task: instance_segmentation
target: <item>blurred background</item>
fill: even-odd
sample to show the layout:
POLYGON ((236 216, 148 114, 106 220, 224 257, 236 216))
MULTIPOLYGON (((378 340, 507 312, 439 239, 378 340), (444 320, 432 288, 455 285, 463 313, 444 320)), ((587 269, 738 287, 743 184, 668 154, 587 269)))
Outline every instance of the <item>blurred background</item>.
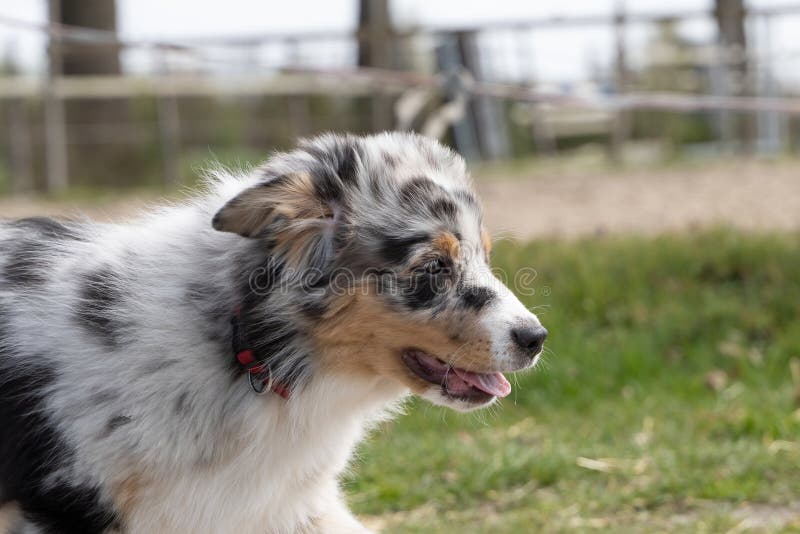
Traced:
POLYGON ((520 297, 538 313, 552 334, 542 368, 520 379, 512 396, 496 411, 464 418, 421 404, 399 422, 381 428, 365 448, 346 485, 353 507, 369 524, 390 532, 479 532, 600 531, 771 532, 800 530, 800 247, 800 2, 785 0, 564 0, 468 2, 461 0, 326 0, 191 2, 184 0, 5 0, 0 7, 0 218, 44 213, 115 220, 136 213, 143 205, 186 194, 209 161, 244 168, 303 137, 326 131, 416 130, 452 146, 469 160, 498 246, 493 263, 508 273, 535 268, 534 290, 520 297))

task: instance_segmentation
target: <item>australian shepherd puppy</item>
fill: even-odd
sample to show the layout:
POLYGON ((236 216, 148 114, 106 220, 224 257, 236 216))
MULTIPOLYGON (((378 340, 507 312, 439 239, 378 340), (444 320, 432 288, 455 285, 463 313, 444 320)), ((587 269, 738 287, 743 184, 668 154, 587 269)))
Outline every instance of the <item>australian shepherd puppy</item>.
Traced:
POLYGON ((435 142, 413 134, 390 133, 367 137, 327 135, 305 142, 243 176, 216 170, 203 197, 184 205, 162 208, 129 224, 98 224, 34 218, 0 223, 0 502, 21 511, 20 532, 69 533, 366 533, 347 508, 336 480, 365 431, 411 393, 460 412, 486 406, 511 392, 505 373, 530 368, 536 361, 547 333, 538 320, 493 276, 489 266, 490 243, 462 158, 435 142))

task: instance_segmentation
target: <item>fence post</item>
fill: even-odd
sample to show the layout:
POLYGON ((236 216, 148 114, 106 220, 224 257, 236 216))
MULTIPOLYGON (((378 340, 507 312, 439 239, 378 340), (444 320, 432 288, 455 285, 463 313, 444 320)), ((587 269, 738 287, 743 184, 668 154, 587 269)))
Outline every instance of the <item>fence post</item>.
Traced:
MULTIPOLYGON (((309 96, 298 93, 288 95, 288 108, 290 124, 293 137, 297 138, 306 136, 312 133, 312 122, 309 96)), ((290 47, 290 57, 293 65, 302 65, 302 60, 300 49, 300 42, 296 39, 290 39, 287 43, 290 47)))
MULTIPOLYGON (((619 2, 614 18, 615 47, 614 74, 615 95, 619 98, 623 97, 627 89, 627 49, 626 30, 627 16, 625 10, 624 3, 619 2)), ((609 148, 609 157, 613 162, 620 163, 624 161, 624 146, 628 136, 629 124, 628 112, 623 109, 617 109, 614 113, 612 121, 609 148)))
MULTIPOLYGON (((452 125, 454 142, 457 150, 468 160, 473 161, 480 159, 480 152, 478 141, 473 122, 467 109, 462 119, 452 125)), ((457 80, 463 68, 461 59, 459 54, 457 38, 453 35, 444 35, 436 49, 438 69, 448 75, 448 80, 457 80)), ((456 87, 447 86, 442 97, 446 102, 455 100, 458 96, 456 87)), ((468 102, 464 105, 468 106, 468 102)))
MULTIPOLYGON (((483 159, 506 159, 510 154, 509 143, 505 113, 501 102, 490 96, 476 96, 472 98, 468 109, 474 120, 476 135, 483 159)), ((463 65, 473 76, 477 81, 485 80, 486 76, 482 66, 478 43, 479 33, 471 31, 466 32, 458 32, 456 36, 460 56, 463 65)))
MULTIPOLYGON (((546 122, 545 108, 542 104, 534 102, 529 105, 530 113, 530 130, 535 148, 538 155, 554 155, 556 151, 555 139, 546 122)), ((536 88, 536 78, 534 68, 534 56, 528 28, 521 28, 516 32, 517 47, 521 65, 521 84, 530 88, 536 88)))
MULTIPOLYGON (((358 51, 358 65, 364 67, 372 67, 386 69, 394 69, 394 35, 391 22, 388 0, 360 0, 359 26, 357 31, 358 51)), ((379 92, 370 99, 371 127, 374 132, 391 129, 393 125, 393 108, 391 98, 379 92)))
POLYGON ((33 191, 33 162, 31 140, 31 136, 24 99, 13 99, 8 101, 7 110, 9 145, 9 154, 11 182, 11 192, 16 193, 27 193, 33 191))
POLYGON ((180 157, 180 118, 177 98, 172 90, 171 72, 166 58, 164 49, 159 49, 162 72, 170 89, 168 93, 157 97, 157 116, 160 140, 164 166, 163 185, 168 188, 173 187, 180 183, 181 176, 180 157))
MULTIPOLYGON (((48 50, 49 62, 45 87, 45 114, 46 166, 46 190, 51 193, 62 191, 67 188, 69 184, 67 142, 64 105, 59 93, 57 85, 62 64, 61 53, 61 36, 51 33, 48 43, 48 50)), ((60 0, 49 0, 49 21, 60 21, 60 0)))
MULTIPOLYGON (((748 55, 748 45, 745 24, 747 12, 744 0, 714 0, 714 15, 716 19, 718 28, 718 44, 721 48, 721 62, 723 66, 723 86, 727 95, 731 94, 739 97, 753 95, 752 75, 748 55)), ((723 127, 730 130, 726 135, 738 138, 742 149, 751 153, 753 149, 756 126, 753 114, 734 113, 729 112, 724 115, 723 127)))
MULTIPOLYGON (((772 155, 781 151, 785 128, 785 117, 781 117, 776 111, 760 111, 757 116, 758 140, 758 149, 772 155)), ((778 97, 772 63, 773 59, 772 34, 772 14, 762 15, 763 31, 762 60, 757 64, 760 76, 761 88, 765 97, 772 98, 778 97)))

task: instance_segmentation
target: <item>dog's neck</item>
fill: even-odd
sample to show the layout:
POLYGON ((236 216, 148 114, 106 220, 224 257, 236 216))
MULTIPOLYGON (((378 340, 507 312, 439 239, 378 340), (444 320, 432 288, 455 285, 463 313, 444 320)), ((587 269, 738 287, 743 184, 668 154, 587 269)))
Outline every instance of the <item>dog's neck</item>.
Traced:
MULTIPOLYGON (((141 269, 153 269, 152 279, 157 280, 164 271, 182 273, 185 288, 176 294, 188 294, 190 315, 177 315, 183 335, 169 347, 153 347, 154 351, 190 352, 197 359, 189 377, 185 366, 174 366, 161 379, 171 381, 177 389, 186 378, 203 382, 202 395, 196 396, 184 415, 185 425, 170 432, 176 450, 186 451, 182 458, 188 468, 222 458, 232 460, 243 455, 262 458, 270 470, 288 454, 310 458, 329 455, 337 459, 328 463, 342 469, 356 443, 370 424, 390 416, 408 392, 405 387, 392 380, 366 376, 356 376, 319 365, 323 357, 316 353, 304 328, 296 322, 297 296, 279 287, 254 296, 267 298, 246 303, 252 314, 243 318, 255 327, 263 327, 254 342, 262 351, 259 356, 269 357, 275 371, 296 369, 283 363, 286 356, 307 360, 300 382, 290 384, 291 393, 288 400, 274 393, 256 394, 251 388, 246 375, 237 365, 232 342, 231 317, 249 290, 250 275, 264 262, 269 250, 260 241, 208 230, 198 236, 195 232, 196 223, 209 215, 182 212, 179 217, 170 214, 170 225, 157 218, 152 221, 153 232, 170 227, 175 249, 181 252, 160 260, 143 262, 141 269), (296 339, 290 350, 286 350, 280 338, 270 339, 268 334, 294 328, 296 339), (282 454, 267 449, 274 446, 277 438, 286 448, 282 454), (187 441, 185 428, 200 431, 187 441), (187 236, 192 236, 192 247, 186 245, 187 236)), ((173 460, 165 451, 165 462, 173 460)))
MULTIPOLYGON (((247 340, 255 344, 257 360, 266 360, 274 368, 276 379, 289 390, 288 399, 274 392, 266 391, 259 395, 250 388, 246 371, 239 369, 240 377, 235 385, 234 395, 243 395, 242 390, 250 397, 248 404, 251 408, 243 419, 244 425, 260 424, 269 432, 269 425, 287 425, 284 429, 296 437, 305 436, 308 440, 352 433, 351 441, 360 439, 364 429, 376 422, 390 417, 408 394, 407 388, 393 380, 374 376, 357 376, 341 371, 327 369, 319 363, 323 358, 312 349, 306 332, 301 327, 294 327, 296 337, 293 347, 304 347, 309 351, 301 356, 305 362, 285 362, 280 359, 297 357, 300 349, 284 350, 282 343, 272 344, 278 348, 274 353, 267 352, 273 347, 262 339, 247 340), (298 377, 290 372, 301 364, 303 375, 298 377), (290 369, 289 377, 279 371, 290 369)), ((219 322, 219 326, 229 333, 219 346, 230 363, 235 364, 236 354, 231 340, 230 320, 239 306, 245 305, 240 320, 251 321, 253 326, 262 326, 272 321, 287 321, 284 307, 296 300, 293 295, 285 293, 286 287, 274 287, 271 294, 256 294, 254 301, 245 299, 242 293, 252 289, 252 273, 263 267, 267 252, 250 240, 235 238, 235 248, 231 250, 231 241, 227 240, 225 256, 229 258, 248 258, 244 264, 228 263, 229 279, 235 282, 224 290, 224 297, 215 297, 231 309, 231 313, 219 322)), ((249 328, 257 336, 271 333, 249 328)))

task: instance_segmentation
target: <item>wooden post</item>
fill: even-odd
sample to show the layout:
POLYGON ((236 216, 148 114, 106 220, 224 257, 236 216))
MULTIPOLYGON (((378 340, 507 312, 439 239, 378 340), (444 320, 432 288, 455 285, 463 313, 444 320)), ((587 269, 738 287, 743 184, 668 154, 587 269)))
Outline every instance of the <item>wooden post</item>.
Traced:
MULTIPOLYGON (((786 129, 786 117, 780 115, 774 111, 760 111, 758 115, 757 125, 758 129, 759 149, 769 154, 776 154, 782 149, 784 133, 786 129)), ((761 89, 762 95, 771 98, 777 98, 776 82, 772 66, 773 52, 771 32, 772 28, 772 15, 767 14, 762 16, 763 29, 762 27, 763 43, 759 49, 763 50, 762 55, 763 59, 756 65, 760 71, 761 89)))
MULTIPOLYGON (((163 183, 165 187, 172 188, 179 184, 181 180, 180 145, 180 123, 178 103, 176 96, 172 92, 157 98, 157 115, 164 168, 163 183)), ((165 55, 165 50, 160 50, 162 66, 162 73, 167 79, 169 84, 170 70, 165 55)))
MULTIPOLYGON (((308 95, 299 94, 292 94, 288 96, 288 107, 290 123, 292 133, 295 138, 307 136, 312 133, 312 126, 311 113, 308 95)), ((296 39, 292 39, 287 43, 290 47, 290 60, 293 66, 301 64, 300 49, 300 42, 296 39)))
MULTIPOLYGON (((627 90, 627 50, 626 27, 627 19, 624 2, 617 3, 617 8, 614 18, 615 50, 614 84, 617 98, 623 97, 627 90)), ((612 121, 609 146, 609 158, 616 163, 622 163, 624 159, 624 146, 628 136, 629 124, 628 112, 620 109, 615 111, 612 121)))
MULTIPOLYGON (((46 164, 46 188, 48 192, 53 193, 65 190, 69 183, 66 127, 65 122, 64 104, 58 93, 56 85, 61 71, 61 46, 60 37, 56 35, 51 35, 48 44, 49 65, 47 71, 47 82, 45 86, 45 114, 46 164)), ((49 0, 49 21, 60 21, 60 0, 49 0)))
MULTIPOLYGON (((710 77, 712 93, 716 96, 725 97, 730 96, 729 78, 728 73, 729 70, 725 62, 724 48, 718 42, 714 65, 710 67, 710 77)), ((729 152, 733 151, 734 141, 733 112, 727 109, 721 109, 714 112, 715 124, 715 128, 719 144, 723 152, 729 152)))
MULTIPOLYGON (((475 127, 482 157, 486 159, 506 159, 510 154, 509 142, 506 122, 506 116, 502 107, 502 103, 495 98, 486 96, 476 96, 471 100, 470 111, 474 118, 475 127)), ((464 67, 479 81, 487 78, 481 64, 480 52, 477 41, 478 37, 477 32, 469 31, 457 33, 459 53, 464 67)))
MULTIPOLYGON (((477 160, 481 157, 473 120, 469 113, 465 113, 464 118, 452 125, 454 141, 457 151, 470 161, 477 160)), ((449 79, 453 81, 458 80, 463 67, 458 48, 458 41, 455 34, 447 34, 442 37, 442 43, 437 48, 437 61, 440 71, 448 75, 449 79)), ((443 95, 445 101, 452 101, 459 97, 459 91, 463 91, 463 87, 458 87, 453 84, 448 84, 443 95)))
MULTIPOLYGON (((555 139, 546 122, 544 115, 544 107, 537 103, 529 103, 531 116, 530 129, 536 151, 539 156, 554 155, 556 151, 555 139)), ((534 54, 530 40, 529 29, 523 28, 517 31, 516 36, 518 52, 521 64, 521 81, 523 85, 533 89, 536 85, 536 81, 533 58, 534 54)))
POLYGON ((9 155, 11 175, 11 193, 29 193, 34 189, 33 178, 33 162, 30 130, 24 99, 14 99, 8 101, 7 110, 7 116, 9 132, 9 155))
MULTIPOLYGON (((752 81, 747 50, 747 37, 745 29, 746 8, 744 0, 715 0, 714 14, 716 18, 718 27, 718 44, 721 49, 721 62, 724 66, 725 80, 724 84, 730 93, 736 96, 748 96, 753 94, 752 81)), ((734 116, 730 113, 727 120, 731 122, 731 129, 738 135, 743 149, 751 152, 753 148, 756 128, 753 114, 734 116)))
MULTIPOLYGON (((393 53, 393 34, 390 16, 388 0, 360 0, 359 24, 358 31, 359 52, 358 56, 359 66, 389 69, 394 68, 393 53)), ((371 129, 376 132, 393 128, 393 114, 391 98, 383 94, 376 93, 371 100, 371 129)))

